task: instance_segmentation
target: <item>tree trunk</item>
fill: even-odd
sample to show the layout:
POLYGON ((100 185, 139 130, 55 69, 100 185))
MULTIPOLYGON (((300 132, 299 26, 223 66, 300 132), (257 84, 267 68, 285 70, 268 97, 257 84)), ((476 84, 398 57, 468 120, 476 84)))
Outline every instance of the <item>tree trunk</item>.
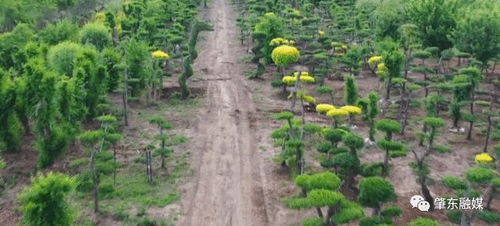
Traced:
POLYGON ((490 113, 489 111, 487 118, 488 124, 486 136, 484 145, 483 152, 488 152, 488 148, 491 134, 493 121, 491 117, 491 111, 493 110, 494 100, 494 96, 492 96, 489 109, 490 113))
POLYGON ((317 213, 320 218, 321 218, 325 217, 323 215, 323 213, 321 209, 322 208, 317 207, 316 210, 317 213))
MULTIPOLYGON (((475 93, 475 89, 474 86, 471 95, 470 112, 471 115, 474 115, 474 109, 475 93)), ((472 119, 469 123, 469 128, 467 136, 467 139, 470 140, 472 139, 472 132, 474 124, 473 120, 472 119)))
POLYGON ((387 148, 386 151, 384 158, 383 172, 383 176, 384 178, 388 176, 389 174, 389 151, 387 148))
POLYGON ((98 191, 99 179, 97 170, 95 164, 95 158, 96 152, 94 149, 91 154, 90 167, 92 172, 93 184, 93 190, 94 208, 94 212, 97 213, 99 212, 98 197, 98 191))
POLYGON ((491 184, 489 189, 488 196, 486 203, 486 205, 485 209, 490 210, 491 210, 491 204, 495 196, 496 191, 497 192, 494 186, 492 185, 491 184))
POLYGON ((113 159, 114 163, 113 168, 113 184, 115 187, 116 183, 116 167, 117 169, 116 162, 117 162, 116 159, 116 147, 117 146, 113 145, 113 159))
POLYGON ((390 92, 392 84, 391 85, 392 81, 392 78, 388 78, 388 80, 386 86, 386 101, 389 101, 390 97, 390 92))
POLYGON ((129 125, 128 120, 128 70, 125 70, 124 77, 124 89, 122 97, 124 113, 124 122, 125 126, 127 126, 129 125))
POLYGON ((147 172, 147 176, 148 182, 151 186, 153 184, 152 167, 152 162, 151 151, 147 150, 149 151, 146 151, 146 160, 147 168, 146 166, 147 172))
MULTIPOLYGON (((428 91, 428 86, 425 82, 424 85, 425 83, 424 87, 425 93, 425 98, 429 97, 428 96, 429 90, 428 91)), ((427 78, 427 74, 428 73, 424 72, 424 80, 426 83, 428 79, 427 78)))
MULTIPOLYGON (((429 202, 430 206, 430 210, 433 210, 434 208, 434 199, 430 193, 426 183, 426 177, 425 175, 421 175, 419 180, 420 182, 422 193, 426 201, 429 202)), ((423 160, 420 164, 419 162, 419 170, 422 171, 423 167, 423 160)))

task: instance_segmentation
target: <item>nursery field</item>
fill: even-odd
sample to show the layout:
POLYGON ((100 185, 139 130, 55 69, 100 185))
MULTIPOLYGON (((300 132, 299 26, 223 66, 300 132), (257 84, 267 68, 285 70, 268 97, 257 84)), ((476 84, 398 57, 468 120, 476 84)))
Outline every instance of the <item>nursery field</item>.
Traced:
POLYGON ((78 0, 0 0, 0 225, 64 226, 68 225, 207 226, 328 226, 345 225, 378 226, 498 225, 500 216, 500 67, 500 2, 487 0, 78 0))

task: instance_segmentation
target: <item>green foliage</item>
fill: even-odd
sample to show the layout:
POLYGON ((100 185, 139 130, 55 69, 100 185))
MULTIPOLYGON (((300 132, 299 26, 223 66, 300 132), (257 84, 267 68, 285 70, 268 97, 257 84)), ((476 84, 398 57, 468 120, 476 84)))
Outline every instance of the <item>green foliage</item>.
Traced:
POLYGON ((50 48, 47 56, 47 60, 50 67, 57 72, 68 76, 72 76, 75 69, 75 66, 77 62, 77 59, 81 56, 83 52, 83 48, 78 44, 70 42, 64 42, 50 48))
POLYGON ((382 204, 396 199, 396 195, 393 187, 391 183, 387 181, 380 177, 369 177, 362 179, 359 185, 360 191, 358 198, 359 201, 362 205, 376 208, 381 206, 382 204))
POLYGON ((446 176, 442 178, 442 182, 445 186, 454 190, 463 190, 467 188, 467 182, 458 177, 452 176, 446 176))
POLYGON ((460 224, 461 220, 459 219, 461 219, 461 215, 462 215, 461 211, 457 210, 451 210, 446 213, 449 221, 456 224, 460 224))
POLYGON ((84 26, 81 30, 79 35, 80 41, 83 44, 89 44, 94 46, 99 50, 101 50, 107 46, 111 43, 111 35, 108 29, 105 25, 98 23, 89 23, 84 26))
POLYGON ((22 133, 23 132, 21 124, 13 106, 15 105, 16 97, 16 92, 14 84, 11 80, 8 75, 2 76, 1 73, 5 73, 0 70, 0 99, 2 100, 0 103, 0 148, 5 150, 14 152, 20 150, 22 133))
POLYGON ((385 217, 379 216, 374 216, 372 217, 366 217, 361 219, 359 223, 359 226, 384 226, 389 225, 391 224, 390 219, 385 217))
POLYGON ((480 211, 477 215, 478 218, 488 223, 488 224, 492 224, 500 222, 500 214, 492 211, 480 211))
POLYGON ((396 206, 387 206, 382 210, 380 214, 385 217, 396 217, 401 215, 403 211, 402 210, 400 207, 396 206))
POLYGON ((108 87, 107 86, 108 91, 114 91, 118 86, 120 82, 120 78, 122 70, 120 66, 121 60, 121 56, 119 52, 118 52, 113 48, 105 48, 102 52, 102 57, 104 66, 106 67, 106 71, 108 75, 106 83, 108 87))
POLYGON ((38 33, 38 36, 41 41, 46 43, 50 45, 55 45, 62 42, 67 41, 77 41, 77 32, 79 29, 78 25, 68 20, 61 20, 56 23, 50 24, 38 33))
POLYGON ((138 41, 134 39, 131 39, 121 43, 125 51, 124 58, 127 66, 127 70, 129 74, 129 85, 131 88, 130 92, 132 97, 139 97, 146 85, 147 78, 151 75, 151 60, 148 43, 142 41, 138 41))
POLYGON ((360 174, 365 177, 381 176, 382 175, 383 167, 383 163, 365 163, 361 165, 361 172, 360 174))
POLYGON ((358 171, 360 167, 360 162, 359 158, 355 155, 351 153, 340 153, 335 155, 334 160, 334 166, 335 166, 340 168, 340 172, 345 175, 347 170, 351 170, 358 171))
POLYGON ((390 140, 391 136, 389 136, 393 133, 398 132, 401 130, 401 126, 400 123, 394 120, 386 119, 381 119, 383 120, 378 120, 375 125, 377 129, 381 131, 386 133, 389 139, 386 140, 390 140))
POLYGON ((3 158, 1 156, 0 158, 0 170, 3 170, 7 165, 3 158))
POLYGON ((445 121, 443 119, 435 117, 426 117, 424 120, 424 124, 429 126, 435 128, 443 127, 445 125, 445 121))
POLYGON ((295 180, 295 184, 296 184, 300 187, 308 191, 315 189, 319 189, 336 190, 340 185, 341 181, 339 177, 331 172, 325 171, 325 172, 309 175, 305 174, 297 176, 295 180))
POLYGON ((42 135, 41 132, 37 138, 35 146, 38 152, 37 166, 40 168, 45 168, 52 164, 56 158, 60 157, 68 148, 73 138, 70 131, 68 131, 69 127, 66 125, 52 127, 49 134, 42 135))
POLYGON ((394 48, 393 44, 389 44, 390 48, 383 51, 382 55, 384 63, 388 70, 388 78, 391 78, 389 79, 400 77, 402 69, 404 64, 405 56, 399 48, 394 48))
POLYGON ((20 57, 21 51, 24 47, 33 37, 33 30, 29 25, 20 23, 10 32, 0 34, 0 66, 7 69, 13 67, 21 68, 23 62, 20 62, 19 55, 20 57))
POLYGON ((394 40, 398 40, 400 36, 399 30, 400 26, 404 24, 405 19, 402 15, 404 14, 404 8, 406 4, 406 1, 396 0, 386 0, 378 3, 375 10, 375 18, 376 27, 375 29, 376 35, 379 39, 383 39, 388 37, 394 40))
POLYGON ((43 175, 39 175, 32 179, 32 184, 21 192, 18 198, 21 203, 21 209, 23 213, 22 223, 35 226, 56 225, 72 225, 73 223, 74 215, 66 198, 67 194, 73 190, 75 186, 75 182, 74 179, 59 173, 49 173, 45 176, 43 175))
POLYGON ((260 49, 255 49, 254 53, 259 54, 259 52, 263 54, 266 63, 271 63, 271 53, 273 49, 269 44, 272 39, 279 37, 283 37, 284 29, 283 24, 283 19, 273 13, 267 13, 258 18, 258 22, 254 28, 254 33, 263 34, 262 44, 260 49))
POLYGON ((363 61, 362 61, 365 54, 366 49, 360 46, 352 46, 347 52, 341 59, 342 63, 349 67, 352 74, 355 75, 359 74, 361 65, 363 61))
POLYGON ((475 167, 468 169, 466 172, 466 177, 468 181, 478 184, 486 184, 490 182, 494 177, 495 173, 490 169, 481 167, 475 167))
POLYGON ((280 113, 274 114, 273 117, 274 118, 278 120, 290 120, 294 117, 293 113, 289 112, 282 112, 280 113))
POLYGON ((328 128, 323 131, 325 139, 333 144, 337 143, 341 141, 342 141, 343 136, 347 133, 344 130, 340 129, 334 129, 328 128))
POLYGON ((333 221, 338 224, 345 224, 357 219, 358 219, 364 216, 364 212, 362 207, 358 204, 357 203, 346 200, 342 200, 341 203, 341 209, 338 213, 333 216, 333 221))
POLYGON ((344 90, 344 100, 347 106, 348 105, 356 105, 356 104, 358 100, 358 89, 355 83, 354 77, 352 76, 344 76, 344 83, 345 81, 344 90))
POLYGON ((418 34, 422 42, 425 47, 438 47, 441 51, 452 47, 454 45, 450 39, 450 36, 456 26, 455 16, 457 8, 456 1, 452 0, 413 0, 410 1, 406 10, 408 16, 411 22, 417 26, 418 30, 418 34))
POLYGON ((487 66, 489 60, 497 56, 500 51, 500 8, 494 6, 494 3, 485 3, 489 6, 482 7, 476 10, 472 7, 465 9, 468 12, 459 17, 457 29, 453 34, 455 45, 461 50, 471 54, 482 63, 483 67, 487 66))
POLYGON ((353 133, 349 133, 344 136, 343 137, 343 141, 345 145, 349 147, 352 151, 354 151, 363 147, 364 145, 364 143, 363 138, 353 133))
POLYGON ((318 217, 311 217, 304 219, 301 224, 303 226, 323 226, 324 220, 322 218, 318 217))
POLYGON ((420 217, 416 219, 411 221, 409 225, 410 226, 440 226, 440 224, 436 221, 432 219, 428 218, 420 217))

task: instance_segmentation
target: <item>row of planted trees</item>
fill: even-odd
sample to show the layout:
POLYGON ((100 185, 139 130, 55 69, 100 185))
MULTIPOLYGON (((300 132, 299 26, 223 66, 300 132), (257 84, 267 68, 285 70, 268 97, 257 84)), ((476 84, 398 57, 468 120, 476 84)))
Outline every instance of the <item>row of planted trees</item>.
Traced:
MULTIPOLYGON (((196 57, 195 45, 199 32, 212 29, 210 25, 196 19, 196 6, 201 2, 194 0, 177 0, 173 1, 155 0, 150 1, 135 0, 124 2, 119 9, 111 9, 93 14, 92 19, 82 26, 69 19, 63 19, 38 29, 30 24, 19 23, 9 32, 0 34, 0 106, 0 151, 15 153, 34 147, 38 154, 37 169, 48 168, 72 147, 83 147, 88 155, 88 166, 75 178, 55 173, 34 178, 31 186, 20 195, 25 223, 40 225, 70 225, 74 217, 64 200, 65 194, 74 189, 93 193, 95 212, 99 210, 99 193, 101 177, 112 173, 116 179, 117 163, 117 148, 122 137, 120 130, 129 124, 128 115, 129 101, 145 101, 148 105, 159 100, 163 92, 163 80, 165 76, 171 76, 173 71, 171 67, 184 64, 184 71, 178 80, 186 99, 190 93, 185 80, 192 75, 191 64, 196 57), (111 106, 108 93, 122 94, 122 108, 111 106), (87 131, 82 128, 97 128, 87 131), (35 142, 30 143, 32 136, 35 142), (49 207, 53 203, 60 203, 49 207)), ((169 136, 165 131, 172 128, 163 118, 153 118, 150 123, 159 127, 159 131, 152 144, 143 149, 161 157, 161 168, 166 168, 166 160, 172 153, 171 146, 186 141, 169 136)), ((148 154, 148 182, 153 183, 151 154, 148 154)), ((0 168, 9 167, 9 163, 0 158, 0 168)))
MULTIPOLYGON (((470 152, 471 160, 475 155, 476 166, 467 171, 465 180, 453 177, 443 177, 442 185, 458 190, 454 197, 488 197, 484 211, 451 211, 447 214, 452 222, 463 225, 471 225, 475 217, 490 223, 497 221, 499 214, 493 211, 489 203, 498 195, 498 166, 495 162, 500 146, 491 147, 490 143, 498 141, 500 128, 494 120, 499 118, 497 89, 483 85, 489 82, 498 85, 495 70, 500 44, 500 38, 492 41, 491 37, 500 37, 499 15, 500 5, 480 0, 471 2, 446 0, 405 1, 342 1, 332 0, 316 1, 270 2, 245 1, 237 1, 241 16, 237 21, 242 45, 252 46, 253 62, 257 68, 250 78, 261 78, 272 63, 276 65, 276 77, 270 85, 281 88, 290 100, 290 110, 275 115, 275 119, 286 121, 283 125, 272 133, 272 137, 281 149, 274 161, 290 169, 291 175, 301 192, 285 202, 289 207, 298 209, 315 208, 318 216, 303 220, 302 225, 333 225, 346 223, 361 218, 360 225, 391 224, 393 218, 402 214, 402 208, 382 204, 395 199, 394 188, 386 179, 391 173, 391 158, 414 157, 413 168, 423 197, 434 207, 434 198, 429 186, 430 177, 429 156, 451 151, 449 147, 439 143, 439 134, 450 133, 471 140, 480 146, 479 136, 483 147, 470 152), (377 76, 382 84, 363 98, 358 92, 357 82, 367 76, 377 76), (383 162, 361 162, 360 157, 363 147, 375 145, 383 154, 383 162), (307 112, 312 110, 331 120, 331 125, 320 125, 307 122, 307 112), (311 141, 317 142, 322 140, 315 148, 320 153, 319 162, 325 171, 320 173, 308 159, 318 159, 317 155, 309 152, 311 141), (338 97, 341 92, 325 84, 329 80, 344 79, 343 100, 338 97), (368 129, 368 137, 363 138, 358 130, 359 118, 368 129), (366 217, 359 205, 374 208, 374 213, 366 217), (295 71, 290 68, 295 64, 307 66, 307 71, 295 71), (330 99, 320 104, 311 94, 313 89, 319 94, 318 99, 330 99), (418 138, 416 143, 408 141, 404 134, 412 134, 418 138), (425 113, 423 117, 415 115, 421 110, 425 113), (467 128, 463 128, 462 120, 467 122, 467 128), (478 27, 485 28, 484 32, 479 32, 478 27), (320 84, 315 89, 313 83, 320 84), (296 109, 297 101, 300 109, 296 109)), ((409 225, 440 225, 435 221, 423 218, 412 221, 409 225)))

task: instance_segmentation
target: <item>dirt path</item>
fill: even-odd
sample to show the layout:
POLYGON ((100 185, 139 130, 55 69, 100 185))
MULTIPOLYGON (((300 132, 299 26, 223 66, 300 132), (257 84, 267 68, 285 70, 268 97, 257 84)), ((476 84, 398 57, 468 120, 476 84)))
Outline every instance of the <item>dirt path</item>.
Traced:
POLYGON ((262 173, 255 133, 258 126, 256 120, 251 119, 256 112, 250 88, 246 84, 240 53, 243 48, 238 43, 234 12, 228 0, 214 0, 208 10, 208 16, 214 27, 214 31, 207 33, 204 47, 200 47, 200 54, 196 61, 196 69, 202 73, 202 78, 207 84, 206 100, 200 112, 198 123, 193 130, 193 141, 196 145, 193 151, 193 159, 194 177, 184 196, 186 200, 183 204, 183 216, 179 221, 179 225, 186 226, 192 225, 237 226, 254 225, 262 226, 268 224, 264 191, 262 184, 262 173))

